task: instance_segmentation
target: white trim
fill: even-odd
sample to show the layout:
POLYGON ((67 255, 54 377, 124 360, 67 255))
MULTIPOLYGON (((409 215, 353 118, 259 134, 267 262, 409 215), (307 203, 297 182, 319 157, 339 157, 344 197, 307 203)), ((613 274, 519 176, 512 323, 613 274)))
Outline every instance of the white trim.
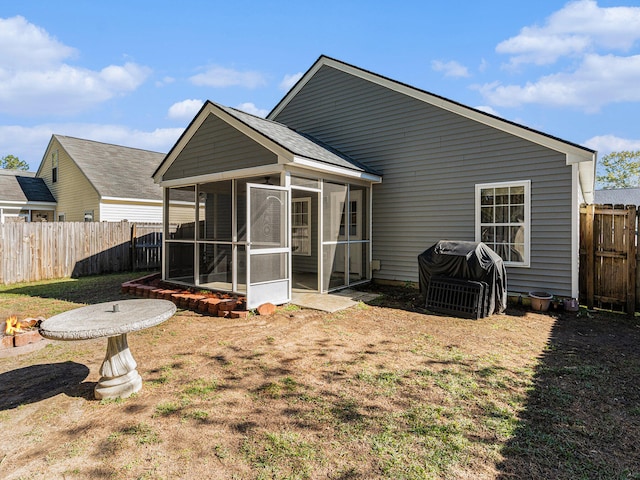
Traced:
POLYGON ((380 176, 361 171, 352 170, 345 167, 342 167, 325 163, 298 156, 294 156, 292 163, 297 166, 303 166, 315 171, 337 174, 345 177, 363 179, 375 183, 382 183, 382 177, 380 176))
POLYGON ((481 190, 488 188, 497 188, 517 186, 523 186, 525 190, 524 210, 525 216, 524 224, 525 232, 524 244, 525 248, 525 258, 523 262, 518 262, 504 261, 504 265, 510 267, 516 267, 529 268, 531 263, 531 180, 522 180, 518 181, 513 181, 477 184, 475 186, 475 241, 481 242, 481 190))
MULTIPOLYGON (((594 202, 595 178, 596 167, 597 161, 596 162, 597 155, 594 155, 594 161, 590 164, 586 162, 577 163, 579 178, 579 183, 585 203, 590 204, 594 202)), ((574 162, 572 165, 576 165, 574 162)))
MULTIPOLYGON (((38 202, 36 203, 28 201, 16 201, 4 200, 0 200, 0 204, 15 205, 29 207, 36 207, 40 206, 47 207, 54 207, 58 204, 55 202, 38 202)), ((44 207, 40 209, 45 209, 44 207)))
POLYGON ((271 165, 233 170, 197 176, 186 177, 177 179, 165 180, 159 182, 162 187, 171 187, 189 185, 193 184, 214 182, 226 180, 233 180, 246 177, 263 176, 266 174, 278 174, 284 171, 284 165, 272 164, 271 165))
POLYGON ((571 296, 578 299, 579 293, 579 284, 580 242, 579 238, 580 234, 580 193, 578 188, 580 171, 579 170, 580 164, 572 164, 572 194, 571 217, 571 250, 572 254, 571 265, 571 296))
POLYGON ((162 199, 154 200, 150 199, 138 198, 140 199, 132 198, 118 197, 102 196, 100 200, 107 202, 116 202, 139 203, 144 203, 162 205, 163 202, 162 199))

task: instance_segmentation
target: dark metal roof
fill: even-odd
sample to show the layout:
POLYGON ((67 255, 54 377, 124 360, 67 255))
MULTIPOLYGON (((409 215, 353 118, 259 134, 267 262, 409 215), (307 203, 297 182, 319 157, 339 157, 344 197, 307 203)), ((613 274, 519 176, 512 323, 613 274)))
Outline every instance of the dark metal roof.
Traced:
POLYGON ((151 174, 164 159, 165 154, 151 151, 59 135, 54 135, 60 144, 95 188, 101 197, 135 198, 137 199, 162 200, 162 191, 160 186, 154 183, 151 174))
POLYGON ((0 171, 0 201, 35 202, 50 202, 55 203, 56 201, 45 183, 43 179, 34 177, 34 172, 12 171, 0 171))
POLYGON ((594 204, 630 205, 640 206, 640 188, 624 188, 622 189, 611 189, 595 190, 594 204))

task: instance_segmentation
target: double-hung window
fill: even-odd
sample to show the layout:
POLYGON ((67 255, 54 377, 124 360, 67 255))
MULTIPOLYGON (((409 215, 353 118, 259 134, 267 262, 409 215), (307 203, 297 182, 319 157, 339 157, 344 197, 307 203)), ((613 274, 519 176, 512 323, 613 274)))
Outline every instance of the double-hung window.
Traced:
POLYGON ((292 244, 292 254, 297 255, 311 256, 311 197, 305 197, 303 198, 296 198, 292 199, 291 204, 292 211, 291 216, 292 244))
POLYGON ((56 183, 58 179, 58 150, 56 150, 51 154, 52 166, 52 183, 56 183))
POLYGON ((530 180, 524 181, 506 182, 487 184, 477 184, 475 188, 476 224, 476 241, 480 241, 486 244, 501 256, 506 265, 529 267, 530 260, 530 180))

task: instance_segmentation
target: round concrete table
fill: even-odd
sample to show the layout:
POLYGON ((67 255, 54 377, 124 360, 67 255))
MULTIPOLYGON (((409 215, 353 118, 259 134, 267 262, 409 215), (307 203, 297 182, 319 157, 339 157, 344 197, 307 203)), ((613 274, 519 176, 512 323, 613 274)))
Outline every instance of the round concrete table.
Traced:
POLYGON ((68 311, 45 320, 40 326, 40 333, 44 338, 67 341, 93 339, 103 337, 108 337, 106 356, 100 370, 101 377, 94 391, 96 399, 106 399, 125 398, 142 389, 142 380, 136 369, 137 365, 128 347, 127 334, 160 324, 172 316, 177 308, 171 301, 154 299, 132 299, 91 305, 68 311))

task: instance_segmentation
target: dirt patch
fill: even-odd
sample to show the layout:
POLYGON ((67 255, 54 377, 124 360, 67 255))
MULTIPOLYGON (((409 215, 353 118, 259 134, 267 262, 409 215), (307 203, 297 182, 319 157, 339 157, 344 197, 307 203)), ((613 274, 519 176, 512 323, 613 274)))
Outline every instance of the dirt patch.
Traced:
POLYGON ((637 356, 638 326, 634 320, 606 320, 592 316, 553 316, 517 310, 475 321, 430 315, 421 310, 417 292, 410 289, 382 289, 375 305, 364 304, 332 314, 283 306, 272 316, 243 319, 220 318, 182 310, 170 320, 154 328, 129 335, 129 343, 144 382, 142 392, 124 401, 100 402, 92 399, 107 341, 53 342, 40 351, 0 361, 0 424, 4 435, 0 453, 0 475, 4 478, 331 478, 335 479, 416 478, 576 478, 578 461, 563 467, 563 455, 578 459, 587 456, 600 477, 638 473, 638 456, 631 440, 638 436, 638 391, 629 374, 639 373, 637 356), (607 377, 625 374, 624 387, 617 399, 604 400, 598 388, 614 389, 621 386, 602 383, 600 357, 615 354, 607 363, 607 377), (606 441, 588 432, 603 401, 607 406, 607 421, 630 436, 626 440, 597 424, 606 441), (553 428, 570 425, 573 436, 568 441, 553 428))

